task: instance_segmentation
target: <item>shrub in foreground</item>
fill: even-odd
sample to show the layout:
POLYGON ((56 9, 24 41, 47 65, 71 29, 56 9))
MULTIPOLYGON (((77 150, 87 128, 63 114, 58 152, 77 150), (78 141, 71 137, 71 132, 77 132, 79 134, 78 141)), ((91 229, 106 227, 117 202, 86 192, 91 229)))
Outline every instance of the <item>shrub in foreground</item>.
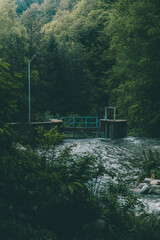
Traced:
POLYGON ((56 139, 60 139, 57 131, 50 131, 47 136, 51 140, 50 143, 40 144, 36 152, 29 147, 18 149, 12 146, 8 152, 1 153, 0 164, 0 189, 1 193, 0 204, 0 239, 7 240, 19 240, 23 239, 30 240, 106 240, 119 239, 117 240, 149 239, 158 240, 160 232, 160 222, 153 216, 143 216, 145 215, 136 216, 135 209, 138 205, 138 201, 133 196, 127 188, 125 182, 121 179, 115 184, 111 181, 101 184, 101 178, 106 174, 113 175, 105 170, 101 156, 98 154, 85 153, 81 155, 73 155, 71 146, 57 152, 54 145, 53 149, 49 148, 56 139), (45 144, 49 150, 49 154, 46 154, 45 148, 45 144))

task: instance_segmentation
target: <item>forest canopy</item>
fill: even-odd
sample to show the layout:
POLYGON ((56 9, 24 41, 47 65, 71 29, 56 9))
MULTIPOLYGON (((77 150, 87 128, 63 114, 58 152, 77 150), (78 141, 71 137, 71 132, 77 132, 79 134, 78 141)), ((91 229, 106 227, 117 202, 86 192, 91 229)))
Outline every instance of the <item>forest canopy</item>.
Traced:
MULTIPOLYGON (((0 0, 0 193, 0 239, 7 240, 103 240, 151 240, 159 240, 160 232, 160 218, 155 210, 152 214, 146 212, 142 203, 129 188, 132 180, 129 176, 131 172, 130 163, 138 169, 131 174, 142 171, 137 181, 131 184, 135 186, 141 179, 160 176, 160 155, 158 151, 139 154, 134 159, 129 154, 130 162, 125 158, 126 170, 123 174, 125 168, 121 168, 120 175, 116 170, 114 165, 121 166, 114 159, 112 154, 105 144, 105 150, 112 161, 114 168, 108 168, 106 162, 108 158, 104 158, 99 144, 95 146, 95 151, 74 154, 74 144, 67 147, 66 143, 61 146, 65 137, 60 128, 55 127, 48 131, 41 126, 35 130, 33 135, 31 128, 35 124, 28 124, 29 86, 31 91, 31 121, 44 121, 46 115, 51 114, 55 116, 96 116, 103 117, 105 106, 114 106, 118 109, 117 117, 127 119, 129 134, 139 136, 160 137, 160 0, 39 0, 0 0), (28 126, 29 130, 20 134, 14 129, 18 126, 28 126)), ((124 161, 117 147, 115 151, 119 160, 124 161)))
POLYGON ((27 121, 28 97, 28 61, 38 52, 31 64, 31 111, 32 121, 38 120, 38 116, 43 116, 48 110, 52 115, 60 114, 60 116, 75 115, 81 115, 104 116, 104 106, 113 106, 117 108, 119 118, 127 119, 130 133, 135 135, 150 136, 160 136, 160 97, 159 93, 160 89, 160 49, 159 45, 160 41, 160 19, 159 15, 160 11, 160 2, 156 0, 144 0, 140 1, 124 0, 109 0, 107 1, 99 0, 6 0, 6 1, 0 0, 0 58, 10 66, 8 71, 12 76, 19 75, 21 98, 16 99, 17 110, 12 116, 11 121, 27 121))

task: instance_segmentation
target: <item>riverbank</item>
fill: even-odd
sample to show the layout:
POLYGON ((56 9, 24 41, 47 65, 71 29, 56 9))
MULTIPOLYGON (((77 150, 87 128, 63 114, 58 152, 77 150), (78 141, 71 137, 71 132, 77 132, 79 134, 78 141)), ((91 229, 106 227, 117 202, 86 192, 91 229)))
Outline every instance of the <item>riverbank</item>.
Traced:
MULTIPOLYGON (((140 176, 141 172, 141 165, 143 157, 143 151, 148 151, 148 149, 156 150, 160 150, 160 139, 131 137, 126 138, 113 140, 109 139, 69 139, 65 140, 63 147, 64 147, 73 143, 77 145, 73 149, 73 154, 80 154, 84 152, 88 152, 94 153, 94 151, 99 152, 102 157, 104 161, 105 168, 113 172, 117 176, 112 180, 116 181, 116 177, 120 176, 132 187, 133 181, 134 176, 140 176)), ((160 214, 160 195, 155 195, 154 193, 149 195, 143 195, 139 193, 136 193, 138 199, 144 203, 146 207, 147 212, 152 213, 160 214)), ((111 180, 107 175, 101 180, 105 183, 111 180)), ((134 186, 135 188, 138 186, 134 186)))
POLYGON ((5 239, 17 240, 26 239, 32 240, 36 239, 43 240, 81 240, 85 239, 92 240, 101 240, 110 239, 122 240, 147 239, 147 236, 152 236, 152 240, 159 240, 160 230, 160 223, 158 215, 146 213, 140 201, 133 194, 130 190, 131 177, 141 171, 139 167, 140 159, 134 157, 138 155, 136 143, 130 139, 109 140, 95 139, 84 139, 64 140, 64 136, 55 129, 44 131, 41 127, 38 132, 37 147, 36 149, 31 146, 24 146, 18 145, 14 142, 8 146, 8 151, 1 152, 0 170, 1 170, 0 188, 1 192, 0 207, 1 212, 0 221, 0 238, 5 239), (153 223, 151 229, 149 226, 153 223))

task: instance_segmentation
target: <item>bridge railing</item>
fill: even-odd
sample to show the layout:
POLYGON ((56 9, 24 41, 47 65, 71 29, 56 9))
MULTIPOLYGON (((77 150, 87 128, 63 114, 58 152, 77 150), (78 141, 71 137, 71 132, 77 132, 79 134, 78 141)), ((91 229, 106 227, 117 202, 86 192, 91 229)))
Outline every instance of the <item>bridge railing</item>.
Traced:
POLYGON ((92 127, 98 128, 99 126, 99 124, 98 117, 61 117, 60 119, 64 121, 64 125, 67 127, 73 127, 71 128, 82 127, 87 127, 87 128, 91 127, 94 128, 92 127))

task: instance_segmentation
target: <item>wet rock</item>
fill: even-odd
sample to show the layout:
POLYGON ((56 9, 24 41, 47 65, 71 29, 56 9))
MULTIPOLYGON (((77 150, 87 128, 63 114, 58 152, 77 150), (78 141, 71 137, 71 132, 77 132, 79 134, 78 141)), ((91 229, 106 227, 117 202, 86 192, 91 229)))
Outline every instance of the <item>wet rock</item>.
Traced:
POLYGON ((138 184, 140 185, 132 190, 133 192, 142 194, 151 193, 151 189, 149 185, 145 183, 140 183, 142 184, 138 184))
POLYGON ((147 185, 148 186, 146 183, 140 183, 138 186, 138 188, 142 189, 143 187, 147 185))
POLYGON ((156 189, 156 190, 153 191, 155 192, 151 191, 154 193, 158 195, 160 195, 160 189, 156 189))
POLYGON ((156 179, 157 180, 153 180, 149 183, 152 185, 160 185, 160 180, 156 179))
POLYGON ((133 176, 133 181, 135 181, 139 179, 139 176, 133 176))
POLYGON ((140 190, 141 195, 142 194, 145 194, 149 192, 150 190, 150 188, 147 184, 143 186, 140 190))
MULTIPOLYGON (((149 182, 148 184, 144 182, 145 183, 141 183, 133 189, 131 190, 135 193, 146 194, 151 194, 151 193, 155 194, 160 195, 160 180, 153 180, 152 178, 152 180, 149 185, 149 182)), ((148 178, 147 181, 149 181, 148 178)))
POLYGON ((151 187, 152 193, 160 195, 160 185, 151 185, 151 187))
POLYGON ((149 183, 149 184, 155 179, 151 178, 145 178, 144 181, 145 183, 149 183))
POLYGON ((137 188, 135 188, 131 190, 135 193, 140 193, 141 189, 137 188))

